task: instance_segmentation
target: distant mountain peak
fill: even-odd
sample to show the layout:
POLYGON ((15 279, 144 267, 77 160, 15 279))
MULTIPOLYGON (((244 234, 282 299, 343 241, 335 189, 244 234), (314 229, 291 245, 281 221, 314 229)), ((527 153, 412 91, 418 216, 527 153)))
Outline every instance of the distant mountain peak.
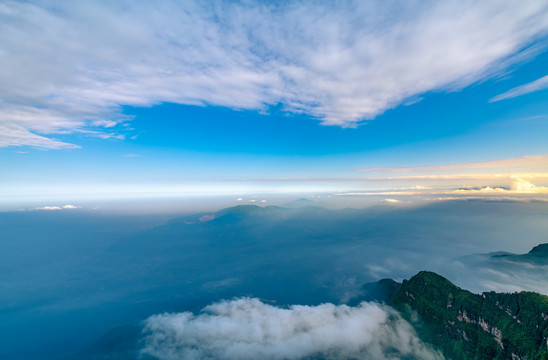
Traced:
POLYGON ((491 258, 496 259, 500 259, 509 260, 515 262, 530 262, 538 264, 548 264, 548 243, 544 243, 536 246, 531 249, 528 253, 524 254, 515 254, 503 252, 499 252, 491 254, 491 258))
POLYGON ((544 244, 540 244, 532 248, 529 252, 529 254, 535 255, 539 255, 548 256, 548 243, 542 243, 544 244))
POLYGON ((216 218, 226 215, 230 214, 235 215, 256 214, 260 214, 269 213, 275 211, 283 210, 283 208, 275 206, 269 206, 261 207, 263 206, 254 205, 248 204, 250 205, 238 205, 220 210, 216 214, 216 218))
POLYGON ((220 210, 219 212, 230 213, 250 212, 253 211, 261 211, 259 210, 263 208, 257 205, 248 204, 250 205, 238 205, 220 210))

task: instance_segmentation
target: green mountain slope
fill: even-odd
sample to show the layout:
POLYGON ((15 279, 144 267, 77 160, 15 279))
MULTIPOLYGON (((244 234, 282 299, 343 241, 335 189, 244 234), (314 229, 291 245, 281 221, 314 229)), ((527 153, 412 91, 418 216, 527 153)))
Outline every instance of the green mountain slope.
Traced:
MULTIPOLYGON (((361 301, 384 301, 400 311, 406 319, 410 321, 424 341, 429 342, 442 351, 447 358, 457 360, 479 359, 548 360, 548 296, 532 292, 506 293, 487 292, 480 295, 461 289, 442 276, 432 272, 423 271, 400 284, 390 279, 364 285, 362 289, 362 296, 354 301, 355 305, 361 301)), ((141 325, 119 327, 105 334, 95 345, 69 359, 87 359, 106 360, 137 359, 142 345, 142 330, 141 325)))
POLYGON ((388 302, 403 313, 408 319, 413 320, 414 315, 418 314, 420 320, 414 323, 421 336, 443 351, 446 356, 453 359, 525 359, 529 360, 540 359, 548 359, 548 297, 543 295, 531 292, 511 293, 502 293, 488 292, 478 295, 459 288, 443 277, 431 272, 422 271, 408 280, 404 280, 399 288, 389 298, 388 302))

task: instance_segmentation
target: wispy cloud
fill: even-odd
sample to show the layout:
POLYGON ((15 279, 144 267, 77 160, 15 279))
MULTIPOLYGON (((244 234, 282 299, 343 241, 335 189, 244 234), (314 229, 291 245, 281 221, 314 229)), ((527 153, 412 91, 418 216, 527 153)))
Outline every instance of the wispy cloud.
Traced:
POLYGON ((514 176, 530 179, 548 179, 548 173, 521 173, 517 174, 507 173, 480 173, 474 174, 464 173, 457 173, 455 174, 435 174, 413 175, 392 176, 382 177, 370 177, 364 178, 364 180, 373 181, 415 181, 432 180, 430 181, 445 180, 451 181, 460 180, 499 180, 512 178, 514 176))
POLYGON ((392 172, 414 172, 440 170, 451 170, 474 169, 505 168, 527 167, 534 166, 539 166, 548 167, 548 154, 540 154, 538 155, 529 155, 521 157, 491 161, 450 164, 408 167, 394 167, 372 168, 366 168, 358 169, 358 171, 366 171, 375 172, 379 171, 392 172))
POLYGON ((516 97, 538 91, 548 88, 548 75, 529 83, 511 89, 506 92, 496 96, 491 99, 490 98, 490 102, 494 102, 502 100, 516 97))
MULTIPOLYGON (((14 121, 12 117, 0 115, 0 147, 14 146, 29 145, 37 148, 56 149, 71 149, 80 148, 80 146, 74 144, 70 144, 53 138, 42 136, 32 132, 33 129, 25 126, 21 126, 17 124, 17 120, 14 121), (7 121, 3 124, 2 118, 7 121)), ((46 130, 45 133, 50 133, 53 131, 46 130)))
POLYGON ((285 111, 310 114, 326 125, 354 126, 364 119, 370 119, 404 102, 411 103, 427 92, 459 89, 504 69, 522 55, 522 51, 548 30, 548 4, 541 2, 503 1, 459 1, 398 3, 349 1, 322 6, 311 3, 286 3, 277 5, 261 2, 186 2, 167 1, 160 4, 143 1, 121 2, 27 2, 5 1, 0 6, 0 41, 2 45, 0 85, 0 146, 30 145, 35 147, 57 149, 78 147, 55 137, 84 129, 88 136, 123 137, 118 123, 130 120, 121 112, 121 105, 150 106, 164 102, 197 105, 212 105, 264 111, 271 105, 282 104, 285 111))
POLYGON ((195 315, 191 313, 166 314, 153 316, 146 320, 147 337, 144 352, 162 360, 175 359, 296 359, 316 357, 331 359, 394 359, 394 351, 403 357, 426 359, 443 359, 442 355, 421 342, 409 324, 390 308, 377 304, 362 303, 357 307, 342 305, 324 304, 316 306, 304 306, 294 305, 287 309, 275 307, 264 303, 257 299, 242 298, 231 301, 224 301, 205 307, 203 314, 195 315))

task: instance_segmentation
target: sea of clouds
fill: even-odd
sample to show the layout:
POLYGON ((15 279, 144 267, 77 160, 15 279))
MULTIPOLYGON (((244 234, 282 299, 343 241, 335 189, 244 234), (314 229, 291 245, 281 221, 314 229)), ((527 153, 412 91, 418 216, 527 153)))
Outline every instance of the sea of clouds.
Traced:
POLYGON ((297 359, 307 358, 338 359, 443 359, 442 355, 424 343, 418 338, 411 325, 392 309, 382 304, 363 302, 357 307, 327 303, 316 306, 293 305, 288 308, 279 307, 267 304, 256 298, 241 298, 233 300, 217 302, 204 308, 198 315, 190 312, 160 314, 149 317, 145 323, 146 338, 143 353, 154 356, 162 360, 189 359, 297 359))

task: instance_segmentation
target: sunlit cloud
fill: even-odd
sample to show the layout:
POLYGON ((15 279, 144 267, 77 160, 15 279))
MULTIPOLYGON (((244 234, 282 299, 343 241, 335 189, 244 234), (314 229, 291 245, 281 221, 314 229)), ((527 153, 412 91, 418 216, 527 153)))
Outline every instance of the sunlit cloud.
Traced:
POLYGON ((486 196, 441 196, 443 197, 431 198, 426 198, 426 200, 431 201, 467 201, 471 200, 486 201, 521 202, 527 203, 534 202, 548 202, 548 199, 544 198, 527 197, 507 196, 498 196, 494 197, 486 196))
POLYGON ((121 2, 63 2, 59 1, 21 2, 7 0, 0 5, 1 82, 0 147, 30 145, 50 149, 70 149, 79 147, 59 137, 76 132, 106 139, 134 138, 122 124, 130 120, 122 111, 122 106, 151 106, 167 102, 201 106, 210 105, 267 112, 270 106, 280 105, 285 112, 307 114, 327 125, 353 127, 403 103, 412 104, 428 91, 455 91, 504 71, 512 64, 530 54, 538 38, 548 30, 548 4, 541 1, 458 1, 401 3, 346 1, 337 4, 240 2, 165 1, 160 4, 143 1, 121 2))
POLYGON ((67 204, 68 205, 58 206, 49 206, 37 207, 33 210, 42 210, 51 211, 67 209, 76 209, 81 207, 79 206, 78 206, 67 204))
POLYGON ((66 209, 73 209, 80 208, 79 206, 71 205, 65 205, 61 208, 66 209))
POLYGON ((34 209, 36 210, 61 210, 62 208, 63 207, 53 206, 46 206, 42 207, 38 207, 34 209))
POLYGON ((548 179, 548 173, 523 173, 519 174, 505 173, 496 173, 460 174, 438 174, 416 175, 399 176, 377 177, 367 177, 362 180, 374 181, 403 180, 413 181, 430 180, 492 180, 509 179, 515 176, 528 179, 541 179, 545 180, 548 179))
POLYGON ((438 195, 448 199, 447 195, 499 196, 526 195, 539 195, 548 194, 548 187, 540 185, 534 184, 532 180, 544 180, 548 179, 548 173, 541 173, 539 174, 462 174, 440 175, 436 174, 415 176, 406 176, 382 178, 370 178, 367 180, 388 181, 386 180, 399 181, 403 181, 430 180, 432 185, 428 187, 422 185, 406 188, 400 188, 376 190, 372 191, 359 191, 339 192, 334 195, 341 196, 421 196, 421 197, 438 195), (476 185, 461 185, 455 188, 452 182, 462 180, 473 181, 477 183, 476 185), (493 180, 506 184, 502 186, 495 186, 484 182, 493 180))
POLYGON ((511 177, 513 180, 512 187, 512 191, 520 193, 548 193, 548 187, 540 186, 535 185, 519 176, 515 175, 511 177))
POLYGON ((493 196, 524 195, 545 194, 547 188, 543 185, 548 179, 548 154, 540 154, 492 161, 424 166, 406 167, 364 168, 359 171, 384 173, 389 176, 375 176, 364 178, 364 183, 383 183, 404 184, 408 187, 396 187, 379 191, 351 192, 343 194, 365 196, 378 195, 389 196, 393 195, 410 196, 436 196, 445 197, 452 194, 466 196, 473 194, 477 196, 493 196), (407 173, 400 175, 396 175, 392 173, 407 173), (415 182, 420 182, 419 184, 411 185, 415 182))
POLYGON ((538 91, 543 90, 548 88, 548 75, 534 81, 514 88, 504 93, 494 97, 489 102, 494 102, 502 100, 516 97, 538 91))
POLYGON ((447 170, 478 169, 503 168, 530 167, 542 166, 543 167, 548 168, 548 154, 541 154, 539 155, 531 155, 515 158, 505 159, 492 161, 476 162, 453 164, 407 167, 395 167, 373 168, 366 168, 358 169, 358 171, 366 171, 375 172, 379 171, 390 172, 419 172, 424 171, 447 170))
POLYGON ((486 186, 487 187, 482 187, 478 189, 459 189, 449 192, 445 192, 445 194, 458 193, 465 193, 463 192, 470 193, 499 193, 508 192, 508 190, 503 188, 486 186))
MULTIPOLYGON (((334 194, 340 196, 396 196, 409 196, 430 195, 443 194, 447 195, 452 194, 487 194, 491 195, 496 194, 506 195, 513 194, 548 194, 548 187, 542 186, 538 186, 517 176, 510 176, 513 180, 510 188, 491 186, 466 186, 455 189, 447 189, 447 187, 440 187, 442 186, 428 188, 423 191, 402 191, 398 189, 392 190, 375 191, 355 192, 341 192, 334 194)), ((386 201, 392 199, 384 199, 386 201)))

